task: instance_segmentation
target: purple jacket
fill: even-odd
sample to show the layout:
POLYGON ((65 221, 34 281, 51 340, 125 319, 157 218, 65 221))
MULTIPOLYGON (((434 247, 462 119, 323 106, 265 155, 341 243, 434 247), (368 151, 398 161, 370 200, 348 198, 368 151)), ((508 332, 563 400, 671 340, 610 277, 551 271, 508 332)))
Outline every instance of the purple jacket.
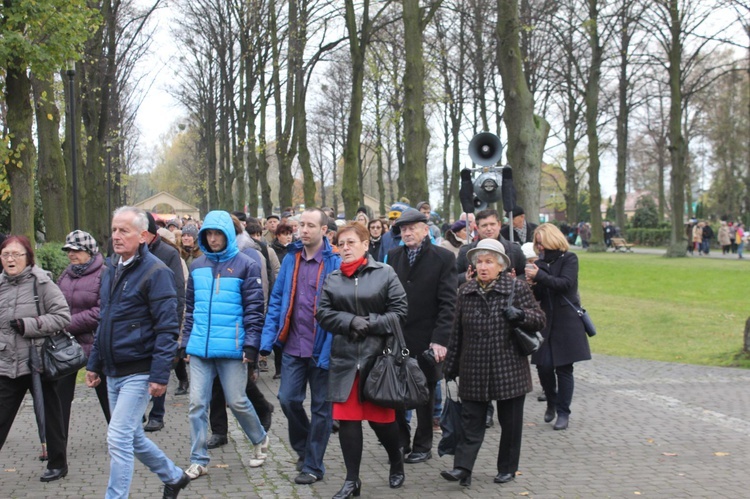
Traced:
POLYGON ((102 254, 98 253, 93 257, 94 260, 82 276, 76 276, 71 270, 71 266, 67 267, 59 279, 58 284, 69 306, 71 314, 71 321, 66 330, 75 337, 84 350, 87 356, 90 354, 94 340, 94 336, 98 325, 100 306, 100 283, 104 260, 102 254))

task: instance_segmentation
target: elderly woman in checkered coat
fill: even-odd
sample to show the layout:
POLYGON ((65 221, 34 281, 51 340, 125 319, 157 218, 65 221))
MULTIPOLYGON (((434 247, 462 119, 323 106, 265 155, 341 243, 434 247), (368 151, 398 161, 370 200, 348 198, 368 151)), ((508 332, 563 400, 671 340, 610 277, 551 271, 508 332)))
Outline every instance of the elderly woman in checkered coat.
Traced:
POLYGON ((522 437, 524 396, 533 389, 528 358, 521 353, 511 336, 513 328, 517 327, 530 332, 542 329, 545 323, 545 317, 526 282, 515 278, 505 270, 510 268, 510 261, 501 243, 493 239, 485 239, 467 253, 472 266, 477 272, 476 278, 466 282, 459 290, 454 326, 444 367, 446 380, 459 379, 459 395, 463 403, 462 417, 463 437, 457 444, 454 461, 454 469, 440 473, 448 481, 457 481, 465 487, 471 484, 472 470, 484 437, 486 412, 489 404, 496 400, 498 420, 502 431, 497 462, 497 474, 493 482, 500 484, 514 480, 518 467, 522 437))

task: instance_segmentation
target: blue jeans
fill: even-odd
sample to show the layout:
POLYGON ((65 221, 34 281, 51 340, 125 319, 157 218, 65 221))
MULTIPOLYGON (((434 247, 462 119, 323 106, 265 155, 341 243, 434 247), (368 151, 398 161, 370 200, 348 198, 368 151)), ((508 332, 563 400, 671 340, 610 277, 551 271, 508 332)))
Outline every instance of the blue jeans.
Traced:
POLYGON ((148 391, 148 374, 138 374, 120 377, 108 377, 107 384, 111 415, 107 438, 111 460, 109 480, 105 498, 110 499, 128 497, 133 474, 134 456, 153 472, 157 474, 160 480, 165 483, 175 483, 182 477, 183 471, 174 464, 154 442, 147 438, 141 424, 141 420, 150 398, 148 391))
POLYGON ((321 479, 325 473, 323 459, 332 428, 332 404, 327 401, 328 381, 328 371, 317 367, 313 359, 295 357, 284 353, 282 357, 281 380, 278 397, 283 411, 288 421, 288 425, 290 444, 304 464, 301 472, 313 474, 321 479), (311 415, 309 419, 303 406, 308 382, 310 386, 311 402, 311 415))
POLYGON ((255 445, 260 444, 266 438, 266 433, 261 424, 254 408, 247 397, 245 391, 247 380, 247 366, 238 359, 209 359, 191 356, 190 361, 190 397, 189 418, 191 430, 191 451, 190 462, 206 466, 210 461, 207 445, 208 421, 208 409, 210 405, 214 378, 218 375, 225 395, 226 402, 248 438, 255 445))

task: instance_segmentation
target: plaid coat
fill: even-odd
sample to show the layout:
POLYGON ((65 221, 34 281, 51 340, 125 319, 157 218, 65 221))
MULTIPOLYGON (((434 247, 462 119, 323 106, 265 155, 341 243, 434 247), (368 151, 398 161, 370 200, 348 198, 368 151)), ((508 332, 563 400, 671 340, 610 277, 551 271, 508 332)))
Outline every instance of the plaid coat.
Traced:
POLYGON ((476 280, 469 281, 459 289, 458 302, 452 334, 445 363, 446 380, 459 377, 459 395, 461 399, 475 401, 503 400, 518 397, 533 390, 528 358, 520 353, 511 336, 512 328, 503 315, 512 286, 516 286, 513 305, 525 311, 525 318, 519 327, 529 331, 541 330, 545 324, 545 316, 525 282, 514 278, 504 271, 491 288, 482 293, 476 280))

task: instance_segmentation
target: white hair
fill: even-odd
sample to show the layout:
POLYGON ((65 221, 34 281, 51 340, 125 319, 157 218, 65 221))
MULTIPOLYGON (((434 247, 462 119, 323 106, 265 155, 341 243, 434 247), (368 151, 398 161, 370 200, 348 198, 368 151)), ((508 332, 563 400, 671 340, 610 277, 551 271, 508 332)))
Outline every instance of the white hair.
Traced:
POLYGON ((506 268, 505 261, 497 252, 489 250, 478 250, 472 254, 471 261, 472 266, 476 267, 477 260, 480 256, 491 255, 495 257, 497 261, 501 266, 503 270, 506 268))
POLYGON ((116 209, 113 214, 113 218, 125 213, 133 213, 134 217, 132 223, 134 227, 141 231, 145 231, 148 230, 149 222, 147 215, 145 211, 139 208, 131 206, 123 206, 116 209))

